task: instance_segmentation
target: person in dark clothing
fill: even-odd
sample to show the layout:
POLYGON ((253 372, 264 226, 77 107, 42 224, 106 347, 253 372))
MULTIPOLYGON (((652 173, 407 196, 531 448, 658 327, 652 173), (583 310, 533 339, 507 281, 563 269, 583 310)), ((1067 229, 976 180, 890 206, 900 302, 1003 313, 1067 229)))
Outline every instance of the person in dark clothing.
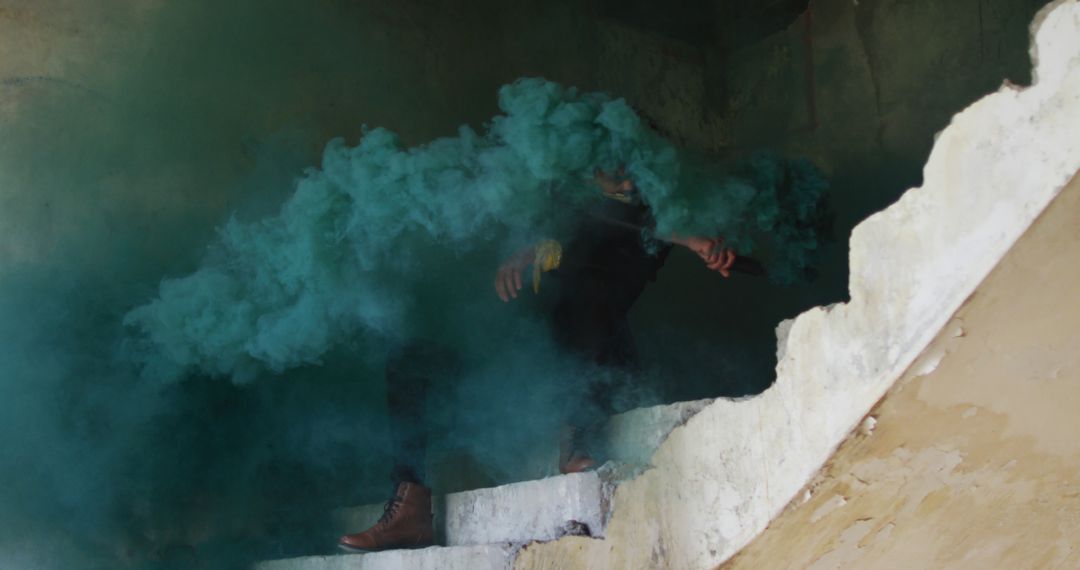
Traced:
MULTIPOLYGON (((534 266, 534 289, 538 290, 541 270, 550 271, 545 293, 554 299, 549 318, 551 333, 559 348, 606 373, 588 376, 588 400, 572 410, 560 439, 559 471, 565 473, 581 472, 597 464, 584 442, 589 431, 613 412, 611 378, 632 378, 638 366, 638 357, 627 315, 649 282, 654 281, 674 244, 685 246, 702 258, 708 268, 728 277, 736 256, 719 239, 669 236, 662 240, 647 236, 652 225, 651 213, 639 197, 632 181, 620 170, 610 175, 598 169, 594 178, 602 197, 582 215, 579 224, 565 248, 552 240, 544 240, 515 252, 497 269, 495 291, 505 303, 515 299, 523 288, 522 273, 534 266)), ((430 491, 424 484, 425 435, 422 431, 425 394, 432 378, 455 369, 453 354, 433 344, 416 342, 396 350, 387 361, 388 402, 396 456, 392 474, 398 489, 378 523, 366 531, 341 537, 340 546, 348 550, 367 551, 431 545, 433 538, 430 509, 430 491)))
MULTIPOLYGON (((559 469, 561 473, 579 472, 593 467, 595 462, 585 441, 593 430, 614 411, 612 396, 616 388, 611 382, 634 378, 640 362, 627 317, 630 310, 649 283, 655 280, 673 246, 683 245, 701 257, 708 268, 728 277, 737 255, 731 250, 723 248, 721 239, 669 236, 662 239, 650 235, 653 222, 650 210, 641 200, 632 181, 621 168, 612 175, 597 169, 594 180, 603 195, 585 213, 563 253, 558 268, 551 271, 556 300, 550 314, 552 337, 562 349, 608 373, 590 375, 587 400, 575 406, 561 435, 559 469)), ((497 272, 495 284, 496 292, 505 303, 514 299, 522 288, 521 272, 530 265, 535 265, 535 247, 529 247, 513 255, 497 272)))

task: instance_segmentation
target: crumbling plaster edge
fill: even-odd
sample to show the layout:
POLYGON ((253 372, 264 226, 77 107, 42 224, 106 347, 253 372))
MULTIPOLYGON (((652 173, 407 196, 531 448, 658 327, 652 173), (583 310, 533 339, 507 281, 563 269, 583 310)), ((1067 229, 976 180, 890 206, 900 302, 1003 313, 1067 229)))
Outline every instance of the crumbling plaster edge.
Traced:
MULTIPOLYGON (((610 538, 652 535, 654 544, 614 544, 602 549, 648 549, 668 555, 667 568, 709 568, 724 562, 752 540, 787 506, 946 324, 964 302, 1080 168, 1080 36, 1080 0, 1054 0, 1037 14, 1032 25, 1033 86, 1022 90, 1008 84, 960 112, 938 137, 924 171, 924 186, 907 191, 897 203, 865 220, 851 233, 851 302, 810 310, 778 326, 777 382, 760 396, 736 401, 720 398, 674 429, 652 456, 652 468, 617 486, 607 531, 610 538), (1055 100, 1063 88, 1078 91, 1068 107, 1055 100), (1043 168, 1039 174, 1025 169, 1035 162, 1043 168), (643 511, 653 511, 653 520, 639 520, 643 511), (632 530, 634 526, 654 526, 643 533, 632 530)), ((621 561, 640 559, 632 553, 623 553, 621 561)))

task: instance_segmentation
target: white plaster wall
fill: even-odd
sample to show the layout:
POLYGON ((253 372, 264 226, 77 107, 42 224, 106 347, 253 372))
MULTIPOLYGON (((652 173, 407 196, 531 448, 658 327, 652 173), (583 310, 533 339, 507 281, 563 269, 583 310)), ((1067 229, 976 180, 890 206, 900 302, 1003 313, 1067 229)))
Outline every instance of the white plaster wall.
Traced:
POLYGON ((717 400, 672 433, 653 457, 653 469, 616 489, 612 517, 605 541, 568 538, 522 551, 516 568, 579 567, 614 568, 711 568, 723 562, 757 535, 814 475, 853 428, 918 355, 1038 215, 1080 169, 1080 0, 1056 0, 1041 12, 1033 25, 1034 85, 1026 89, 1007 85, 961 112, 939 136, 924 172, 924 187, 908 191, 898 203, 860 223, 851 236, 850 303, 811 310, 779 328, 777 382, 760 396, 739 401, 717 400))

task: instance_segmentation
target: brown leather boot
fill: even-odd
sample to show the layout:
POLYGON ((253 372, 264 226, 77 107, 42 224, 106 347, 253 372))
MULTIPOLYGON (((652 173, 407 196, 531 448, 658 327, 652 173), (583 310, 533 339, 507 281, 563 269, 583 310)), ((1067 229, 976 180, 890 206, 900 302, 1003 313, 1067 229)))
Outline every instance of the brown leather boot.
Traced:
POLYGON ((565 426, 560 430, 559 451, 559 471, 563 474, 577 473, 586 471, 595 467, 596 462, 586 450, 582 449, 581 442, 581 428, 570 426, 565 426))
POLYGON ((377 523, 363 532, 347 535, 340 539, 339 546, 344 550, 366 552, 402 548, 421 548, 434 545, 430 489, 415 483, 403 482, 398 484, 394 497, 386 504, 384 513, 377 523))

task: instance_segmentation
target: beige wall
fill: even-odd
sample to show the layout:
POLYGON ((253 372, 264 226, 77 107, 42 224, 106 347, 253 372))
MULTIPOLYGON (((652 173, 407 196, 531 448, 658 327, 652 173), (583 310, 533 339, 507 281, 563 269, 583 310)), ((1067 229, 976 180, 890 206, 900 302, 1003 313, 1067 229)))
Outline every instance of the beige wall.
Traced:
POLYGON ((811 499, 791 507, 758 539, 723 568, 812 568, 1077 568, 1080 561, 1080 376, 1080 180, 1078 176, 1018 243, 909 372, 872 413, 877 422, 872 431, 864 430, 845 443, 810 488, 811 499))

